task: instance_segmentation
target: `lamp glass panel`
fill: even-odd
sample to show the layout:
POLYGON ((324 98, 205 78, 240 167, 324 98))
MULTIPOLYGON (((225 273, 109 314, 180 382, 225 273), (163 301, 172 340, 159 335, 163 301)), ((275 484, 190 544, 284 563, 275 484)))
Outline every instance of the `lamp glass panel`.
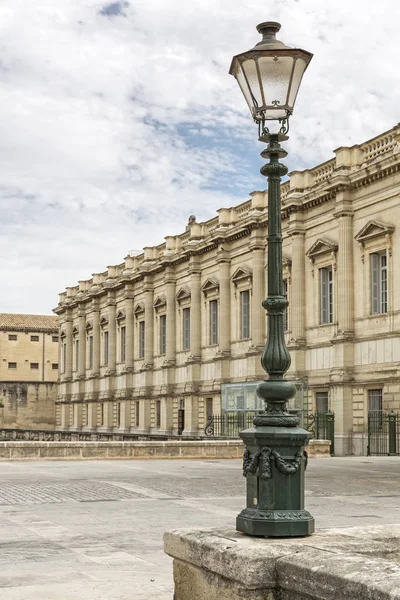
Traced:
POLYGON ((307 65, 307 63, 301 58, 297 58, 294 70, 290 92, 288 101, 289 107, 293 108, 297 95, 298 90, 305 70, 307 65))
POLYGON ((258 60, 264 91, 264 95, 267 106, 276 105, 286 105, 289 86, 291 77, 293 62, 293 57, 289 56, 261 56, 258 60))
POLYGON ((254 107, 254 104, 252 99, 250 93, 247 83, 240 65, 236 63, 237 67, 235 76, 237 80, 241 90, 249 107, 251 111, 254 107))
POLYGON ((256 62, 252 59, 248 59, 241 64, 246 76, 253 96, 257 103, 256 106, 261 107, 263 103, 261 94, 259 78, 258 78, 256 62))

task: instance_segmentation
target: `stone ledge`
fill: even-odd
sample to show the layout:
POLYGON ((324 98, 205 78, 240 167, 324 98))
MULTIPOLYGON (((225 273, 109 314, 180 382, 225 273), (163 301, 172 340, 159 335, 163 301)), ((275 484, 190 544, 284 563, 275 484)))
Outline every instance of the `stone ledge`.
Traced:
MULTIPOLYGON (((0 460, 63 460, 77 459, 77 460, 153 458, 165 459, 178 458, 202 459, 209 458, 218 458, 222 459, 235 458, 242 458, 244 445, 241 440, 200 440, 196 441, 172 440, 170 441, 137 441, 133 442, 109 441, 101 442, 47 441, 12 441, 0 442, 0 460)), ((312 440, 307 449, 310 458, 324 458, 329 457, 329 442, 317 440, 312 440)))
POLYGON ((188 600, 189 596, 197 599, 236 600, 245 598, 251 600, 266 599, 271 600, 394 600, 400 597, 400 525, 393 526, 323 530, 308 538, 280 539, 252 538, 229 529, 217 529, 206 531, 181 530, 165 533, 164 538, 165 552, 174 558, 174 572, 176 600, 188 600), (214 595, 212 588, 222 591, 214 595))

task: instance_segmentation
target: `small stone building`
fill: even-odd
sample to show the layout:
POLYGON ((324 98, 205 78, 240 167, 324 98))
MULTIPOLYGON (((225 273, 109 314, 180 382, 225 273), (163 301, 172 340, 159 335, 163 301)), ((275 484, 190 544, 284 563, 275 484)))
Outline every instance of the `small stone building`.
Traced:
POLYGON ((55 403, 57 392, 58 366, 58 317, 42 315, 10 314, 0 313, 0 427, 7 428, 45 429, 55 428, 55 403))

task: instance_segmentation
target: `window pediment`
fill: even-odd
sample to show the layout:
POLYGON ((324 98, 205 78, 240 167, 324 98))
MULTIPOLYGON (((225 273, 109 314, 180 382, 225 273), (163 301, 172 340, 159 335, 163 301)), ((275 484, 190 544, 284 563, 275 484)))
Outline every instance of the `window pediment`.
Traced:
POLYGON ((163 295, 161 295, 156 298, 156 299, 153 306, 157 310, 166 306, 166 297, 163 295))
POLYGON ((77 335, 79 332, 78 327, 74 326, 72 332, 73 335, 77 335))
POLYGON ((338 244, 335 242, 326 238, 318 238, 312 245, 306 253, 306 254, 312 263, 318 257, 328 253, 335 254, 338 249, 338 244))
POLYGON ((392 234, 395 228, 393 225, 388 225, 384 223, 377 221, 371 220, 363 227, 355 237, 355 240, 362 244, 363 244, 371 239, 374 239, 378 237, 383 237, 392 234))
POLYGON ((282 263, 283 267, 290 268, 292 264, 292 260, 289 256, 285 255, 282 258, 282 263))
POLYGON ((125 319, 126 315, 126 313, 125 309, 120 309, 117 311, 116 318, 117 322, 119 320, 125 319))
POLYGON ((206 295, 211 292, 216 292, 219 288, 219 283, 217 280, 209 278, 204 283, 201 288, 202 292, 206 295))
POLYGON ((234 284, 236 287, 239 283, 246 282, 250 282, 252 279, 252 272, 250 268, 246 267, 241 267, 237 268, 233 275, 232 274, 231 280, 234 284))
POLYGON ((143 303, 141 302, 140 302, 135 306, 134 311, 134 313, 136 316, 141 314, 145 312, 145 308, 143 303))
POLYGON ((108 315, 102 315, 101 319, 100 320, 100 325, 102 326, 108 324, 109 320, 108 315))
POLYGON ((86 328, 85 326, 86 330, 94 329, 93 328, 93 322, 90 320, 89 319, 86 323, 86 328))
POLYGON ((190 289, 186 286, 184 286, 180 288, 176 296, 176 298, 178 302, 179 303, 185 300, 187 300, 191 298, 191 294, 190 289))

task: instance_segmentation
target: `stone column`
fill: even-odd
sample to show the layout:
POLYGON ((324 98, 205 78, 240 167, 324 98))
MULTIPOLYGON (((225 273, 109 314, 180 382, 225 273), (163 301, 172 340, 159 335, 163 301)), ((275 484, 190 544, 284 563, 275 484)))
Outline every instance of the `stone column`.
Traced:
POLYGON ((140 399, 139 416, 139 430, 143 432, 148 432, 150 428, 150 399, 140 399))
POLYGON ((127 297, 125 300, 125 306, 126 316, 125 320, 126 332, 126 355, 125 366, 126 370, 132 370, 134 365, 134 316, 133 311, 134 305, 134 301, 133 297, 127 297))
POLYGON ((66 328, 65 330, 66 334, 65 343, 66 343, 65 376, 66 379, 72 379, 73 351, 73 336, 72 332, 73 328, 72 318, 68 317, 66 324, 66 328))
POLYGON ((115 373, 116 367, 117 342, 116 341, 116 307, 115 302, 111 302, 108 306, 108 369, 111 373, 115 373))
POLYGON ((173 398, 163 398, 161 401, 161 422, 160 429, 162 433, 172 433, 173 427, 173 398))
POLYGON ((220 353, 229 355, 231 348, 231 292, 230 269, 230 259, 225 255, 221 255, 219 258, 219 290, 220 294, 219 313, 219 347, 220 353))
POLYGON ((305 234, 302 229, 297 228, 290 231, 292 246, 292 266, 291 289, 290 323, 291 335, 291 346, 301 347, 305 345, 305 234))
POLYGON ((97 403, 93 402, 89 402, 87 405, 87 429, 91 431, 96 431, 97 427, 97 403))
POLYGON ((175 278, 169 276, 165 278, 166 290, 166 361, 171 364, 175 364, 176 346, 176 285, 175 278))
POLYGON ((95 375, 99 375, 100 371, 100 314, 98 308, 96 308, 93 313, 93 362, 92 373, 95 375))
POLYGON ((337 276, 338 312, 337 316, 338 324, 338 336, 346 337, 354 335, 354 285, 353 262, 353 211, 342 209, 334 214, 338 219, 339 231, 338 267, 337 276))
POLYGON ((200 267, 196 264, 192 264, 190 268, 191 278, 191 291, 190 336, 190 354, 193 359, 199 359, 201 356, 201 274, 200 267))
POLYGON ((80 313, 79 318, 79 322, 78 326, 79 332, 79 353, 78 374, 79 378, 85 378, 86 372, 86 319, 85 314, 80 313))
POLYGON ((72 426, 74 430, 78 430, 81 429, 82 425, 82 404, 80 403, 75 403, 72 405, 73 409, 73 426, 72 426))
POLYGON ((264 246, 258 245, 253 247, 252 256, 253 275, 252 282, 251 326, 251 330, 252 346, 256 348, 263 348, 265 344, 266 334, 266 312, 262 304, 265 299, 265 269, 264 262, 265 250, 264 246))
POLYGON ((198 435, 198 423, 199 419, 198 410, 198 398, 195 396, 187 396, 185 399, 184 427, 184 431, 182 433, 183 436, 194 436, 198 435))
POLYGON ((144 362, 147 369, 153 365, 154 345, 154 309, 153 305, 154 299, 154 293, 152 284, 146 281, 144 285, 145 299, 144 301, 145 305, 145 351, 144 362))

